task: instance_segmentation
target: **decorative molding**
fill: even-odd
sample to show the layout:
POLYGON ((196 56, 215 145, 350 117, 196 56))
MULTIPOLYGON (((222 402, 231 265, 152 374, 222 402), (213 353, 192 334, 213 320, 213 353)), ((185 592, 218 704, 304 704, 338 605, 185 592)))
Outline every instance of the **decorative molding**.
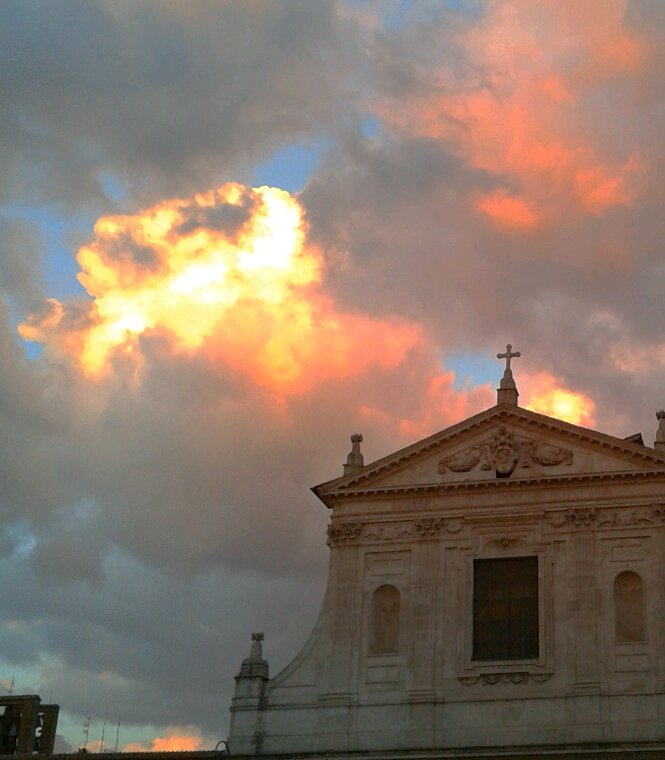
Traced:
POLYGON ((458 517, 447 521, 443 518, 429 517, 422 517, 414 521, 404 522, 375 523, 351 522, 332 523, 327 526, 327 544, 332 547, 348 543, 361 541, 374 542, 391 542, 408 541, 420 538, 435 538, 439 536, 442 529, 451 534, 457 534, 463 529, 463 522, 458 517))
POLYGON ((368 525, 362 536, 364 540, 384 541, 391 541, 409 539, 415 538, 415 534, 411 525, 406 523, 396 523, 398 524, 378 525, 368 525))
POLYGON ((631 527, 639 525, 654 525, 665 524, 665 505, 656 504, 651 506, 598 509, 594 508, 575 508, 549 514, 549 525, 555 528, 561 528, 566 526, 579 527, 631 527))
POLYGON ((509 684, 519 684, 526 683, 531 681, 538 684, 546 683, 551 677, 552 673, 539 672, 535 673, 527 671, 515 671, 511 672, 484 673, 472 676, 462 676, 457 678, 464 686, 471 686, 479 683, 484 685, 509 684))
POLYGON ((501 537, 493 540, 489 543, 494 543, 504 549, 508 549, 512 544, 516 543, 520 540, 516 538, 505 537, 501 537))
POLYGON ((496 434, 480 443, 440 460, 438 467, 439 474, 445 474, 449 471, 456 472, 468 472, 478 466, 480 470, 487 471, 495 470, 499 474, 505 477, 510 475, 516 467, 520 469, 528 469, 535 465, 546 467, 561 465, 570 466, 573 462, 573 451, 557 447, 516 435, 508 430, 505 424, 501 424, 496 434))
POLYGON ((359 538, 362 532, 362 522, 348 522, 346 523, 329 524, 327 528, 327 544, 332 547, 347 543, 352 542, 359 538))
POLYGON ((661 506, 653 506, 649 507, 643 507, 623 509, 608 509, 598 512, 597 523, 598 527, 605 526, 620 527, 647 524, 651 525, 665 523, 665 507, 661 506))
POLYGON ((444 524, 444 520, 441 518, 436 518, 426 517, 415 521, 415 527, 418 532, 423 538, 432 537, 437 537, 444 524))
POLYGON ((526 482, 534 489, 538 488, 551 489, 553 484, 564 486, 570 486, 582 484, 592 485, 631 481, 665 481, 665 467, 655 470, 627 471, 603 473, 561 474, 534 477, 528 475, 524 478, 508 478, 465 481, 453 481, 412 485, 370 487, 355 491, 350 491, 343 488, 323 495, 326 505, 331 508, 336 504, 350 500, 357 501, 359 494, 364 497, 397 498, 422 494, 437 496, 443 493, 456 492, 482 492, 490 490, 511 489, 526 482))
POLYGON ((362 533, 362 539, 368 541, 379 541, 384 542, 409 540, 416 538, 438 538, 442 529, 451 534, 457 534, 462 530, 463 524, 460 519, 446 520, 444 518, 424 517, 408 523, 400 522, 385 524, 365 524, 362 533))
POLYGON ((596 508, 574 508, 555 513, 550 518, 549 523, 552 527, 559 528, 569 525, 576 527, 581 527, 595 524, 596 518, 596 508))

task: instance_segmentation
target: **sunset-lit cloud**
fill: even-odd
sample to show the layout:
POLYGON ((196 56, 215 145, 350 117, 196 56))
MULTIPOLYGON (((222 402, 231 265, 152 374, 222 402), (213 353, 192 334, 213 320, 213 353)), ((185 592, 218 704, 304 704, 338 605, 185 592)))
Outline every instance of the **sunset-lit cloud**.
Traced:
POLYGON ((528 409, 578 425, 586 427, 593 427, 595 423, 594 417, 595 405, 592 399, 582 392, 573 390, 565 386, 560 380, 546 372, 542 372, 534 374, 521 376, 521 393, 524 398, 524 406, 528 409))
POLYGON ((144 742, 130 742, 122 748, 122 752, 163 752, 209 750, 213 748, 196 730, 192 725, 187 727, 168 727, 164 735, 156 737, 144 742))
POLYGON ((278 391, 298 391, 324 379, 360 373, 372 365, 390 367, 400 363, 408 351, 423 342, 419 327, 394 318, 379 321, 361 313, 341 313, 320 289, 322 261, 320 253, 307 240, 307 228, 299 201, 284 191, 267 187, 252 189, 232 183, 188 199, 167 200, 139 214, 101 218, 95 225, 95 240, 79 250, 80 279, 93 301, 68 304, 49 298, 42 312, 32 316, 18 328, 23 339, 41 342, 56 352, 70 357, 86 376, 97 379, 111 371, 114 355, 129 358, 141 368, 141 335, 164 331, 173 342, 174 351, 203 352, 210 361, 222 362, 246 372, 254 381, 278 391))
POLYGON ((398 103, 383 102, 378 110, 397 130, 447 141, 477 168, 493 173, 501 184, 495 190, 475 198, 474 207, 502 229, 529 231, 542 224, 554 224, 565 212, 601 214, 610 207, 632 204, 646 163, 637 150, 620 157, 606 153, 585 107, 585 97, 600 84, 633 75, 645 66, 650 51, 643 35, 625 25, 627 0, 596 0, 579 4, 550 1, 534 3, 527 0, 489 1, 479 23, 458 36, 457 41, 468 65, 462 78, 443 65, 428 72, 431 87, 423 93, 408 94, 398 103))

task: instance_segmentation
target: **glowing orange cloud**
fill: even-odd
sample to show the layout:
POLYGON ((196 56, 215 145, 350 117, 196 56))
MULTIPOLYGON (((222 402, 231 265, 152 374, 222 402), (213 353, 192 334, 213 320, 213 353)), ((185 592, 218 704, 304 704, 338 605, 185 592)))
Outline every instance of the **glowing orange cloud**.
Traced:
POLYGON ((526 398, 525 407, 534 411, 586 427, 592 427, 594 423, 595 404, 592 399, 583 393, 566 388, 558 379, 546 372, 542 372, 531 375, 526 375, 520 378, 520 387, 522 396, 526 398))
POLYGON ((183 729, 173 728, 168 728, 164 737, 156 737, 145 742, 135 742, 125 745, 122 752, 159 752, 190 751, 201 750, 205 748, 205 743, 201 736, 194 733, 183 733, 183 729))
POLYGON ((529 207, 529 203, 525 198, 512 197, 507 194, 505 190, 501 189, 481 197, 476 202, 476 209, 484 213, 494 221, 504 227, 519 230, 527 230, 535 227, 539 221, 539 214, 529 207))
POLYGON ((378 107, 387 122, 397 129, 452 142, 476 168, 487 170, 502 178, 502 186, 472 201, 476 210, 502 228, 529 231, 574 209, 598 215, 613 205, 629 205, 635 197, 644 163, 637 151, 621 158, 605 159, 590 122, 583 97, 594 88, 617 78, 633 75, 643 67, 647 53, 647 44, 623 24, 627 0, 587 0, 580 2, 516 0, 488 3, 482 20, 458 41, 478 75, 461 84, 442 67, 435 75, 436 86, 428 93, 400 101, 398 107, 385 103, 378 107))
POLYGON ((142 337, 159 333, 169 336, 174 350, 196 354, 246 372, 255 382, 283 392, 299 391, 324 378, 351 376, 372 366, 390 367, 400 363, 409 351, 423 342, 420 326, 395 319, 376 320, 364 315, 340 312, 320 288, 322 257, 307 241, 307 229, 299 201, 283 190, 267 187, 252 189, 231 183, 192 198, 166 200, 135 215, 100 217, 94 228, 94 241, 78 250, 79 279, 93 299, 89 302, 64 304, 50 298, 41 313, 29 317, 18 329, 23 339, 43 342, 52 354, 70 358, 86 377, 100 380, 112 370, 115 360, 123 357, 140 365, 143 356, 142 337))

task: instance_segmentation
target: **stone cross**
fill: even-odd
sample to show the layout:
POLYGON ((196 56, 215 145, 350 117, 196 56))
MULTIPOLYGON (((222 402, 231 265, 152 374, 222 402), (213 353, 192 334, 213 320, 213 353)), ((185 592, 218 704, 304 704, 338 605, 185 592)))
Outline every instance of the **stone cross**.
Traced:
POLYGON ((515 352, 512 352, 512 344, 507 344, 505 353, 498 353, 497 356, 498 359, 506 358, 506 371, 510 371, 511 358, 517 358, 521 356, 521 354, 519 351, 515 352))

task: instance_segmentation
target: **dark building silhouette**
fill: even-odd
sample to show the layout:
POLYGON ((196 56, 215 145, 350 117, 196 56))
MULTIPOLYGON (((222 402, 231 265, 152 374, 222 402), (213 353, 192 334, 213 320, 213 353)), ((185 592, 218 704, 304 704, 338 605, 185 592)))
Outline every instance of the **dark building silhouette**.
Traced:
POLYGON ((0 755, 35 754, 52 754, 54 746, 59 709, 58 705, 42 704, 39 695, 0 696, 0 755))

